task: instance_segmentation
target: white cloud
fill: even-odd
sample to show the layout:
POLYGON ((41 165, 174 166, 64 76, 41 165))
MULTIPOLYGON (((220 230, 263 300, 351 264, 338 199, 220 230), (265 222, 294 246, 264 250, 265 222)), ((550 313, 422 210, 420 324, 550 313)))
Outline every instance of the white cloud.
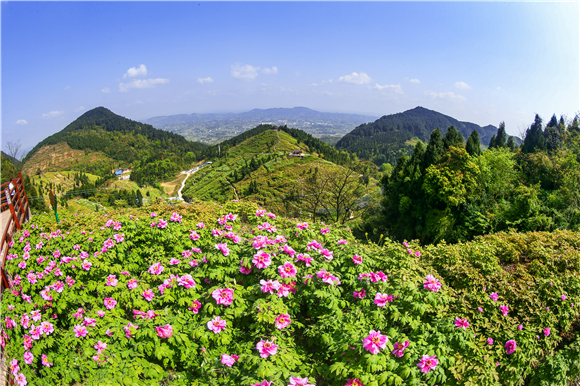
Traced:
POLYGON ((206 83, 210 83, 214 81, 211 77, 207 77, 205 78, 199 78, 197 79, 198 83, 202 84, 206 83))
POLYGON ((409 82, 417 84, 421 83, 420 82, 420 80, 415 78, 414 79, 410 79, 409 82))
POLYGON ((471 88, 467 83, 463 82, 455 82, 454 86, 459 89, 469 89, 471 88))
POLYGON ((372 87, 373 89, 380 90, 385 90, 385 91, 390 89, 394 90, 397 94, 403 94, 403 91, 400 85, 386 85, 382 86, 377 83, 376 85, 372 87))
POLYGON ((238 79, 245 80, 252 80, 256 78, 260 69, 259 67, 255 67, 250 65, 243 65, 239 63, 235 63, 237 64, 231 65, 231 76, 238 79))
POLYGON ((85 109, 85 107, 83 106, 81 106, 75 110, 80 111, 86 110, 85 109))
POLYGON ((123 76, 124 79, 131 77, 144 76, 148 75, 147 74, 147 70, 145 65, 141 64, 138 68, 133 67, 129 69, 128 70, 123 76))
POLYGON ((365 84, 370 83, 371 79, 367 74, 363 72, 359 73, 353 72, 352 74, 343 76, 339 78, 339 81, 348 83, 361 84, 365 84))
POLYGON ((16 121, 16 124, 21 125, 25 125, 29 123, 27 121, 23 119, 20 119, 16 121))
POLYGON ((169 79, 163 78, 151 78, 147 79, 135 79, 128 83, 119 83, 119 92, 127 92, 131 89, 136 89, 153 88, 159 84, 165 84, 169 82, 169 79))
POLYGON ((426 91, 425 94, 433 99, 440 99, 454 101, 464 101, 466 98, 458 94, 451 92, 438 93, 433 91, 426 91))
POLYGON ((275 66, 271 68, 266 68, 262 69, 262 73, 267 74, 277 74, 278 70, 275 66))
POLYGON ((69 86, 67 86, 63 89, 68 90, 72 88, 69 86))
POLYGON ((104 93, 110 93, 111 91, 111 89, 107 87, 103 88, 101 91, 104 93))
POLYGON ((43 118, 53 118, 61 115, 64 113, 61 111, 52 111, 48 113, 42 115, 43 118))

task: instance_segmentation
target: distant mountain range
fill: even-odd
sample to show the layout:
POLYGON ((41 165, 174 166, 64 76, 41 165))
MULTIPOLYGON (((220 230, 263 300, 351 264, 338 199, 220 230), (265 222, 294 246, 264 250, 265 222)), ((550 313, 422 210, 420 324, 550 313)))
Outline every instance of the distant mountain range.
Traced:
POLYGON ((356 153, 359 157, 373 161, 378 165, 389 162, 394 165, 400 156, 410 154, 417 140, 428 142, 432 131, 439 128, 442 134, 445 134, 450 126, 454 126, 461 134, 465 141, 475 129, 478 133, 481 144, 487 146, 492 136, 497 133, 498 128, 492 125, 482 127, 473 123, 459 121, 449 116, 421 107, 416 108, 400 113, 384 116, 373 122, 360 125, 340 139, 336 145, 337 149, 356 153))
POLYGON ((261 124, 268 124, 298 128, 316 137, 329 142, 335 141, 349 132, 355 127, 363 123, 374 121, 378 117, 354 114, 320 112, 304 107, 288 108, 254 109, 250 111, 241 113, 211 114, 185 114, 153 117, 144 121, 157 128, 173 132, 181 135, 190 140, 211 144, 216 144, 257 126, 261 124))

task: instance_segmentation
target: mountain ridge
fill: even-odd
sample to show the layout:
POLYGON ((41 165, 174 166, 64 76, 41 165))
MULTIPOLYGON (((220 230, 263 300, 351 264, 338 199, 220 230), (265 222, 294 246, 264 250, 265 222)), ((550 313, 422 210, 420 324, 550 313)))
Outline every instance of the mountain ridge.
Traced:
POLYGON ((359 157, 371 160, 377 164, 388 163, 394 164, 400 156, 410 154, 417 140, 428 142, 432 131, 439 128, 444 136, 449 126, 454 126, 462 136, 466 140, 474 129, 478 132, 481 143, 487 146, 492 136, 497 133, 497 127, 490 125, 482 127, 474 123, 461 121, 441 113, 419 106, 403 112, 383 116, 373 122, 359 125, 337 142, 336 148, 340 150, 346 150, 356 153, 359 157))

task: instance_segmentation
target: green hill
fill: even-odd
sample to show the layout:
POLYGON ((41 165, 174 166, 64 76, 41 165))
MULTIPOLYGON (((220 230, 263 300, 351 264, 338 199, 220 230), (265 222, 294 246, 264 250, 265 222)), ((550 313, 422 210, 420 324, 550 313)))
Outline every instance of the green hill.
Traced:
POLYGON ((410 154, 417 140, 428 142, 432 131, 439 128, 444 135, 448 127, 454 126, 466 140, 473 130, 477 130, 481 143, 487 147, 492 136, 497 133, 497 128, 491 125, 483 127, 473 123, 459 121, 453 118, 437 112, 420 107, 400 113, 384 116, 374 122, 363 124, 357 127, 338 141, 336 148, 340 150, 347 150, 356 154, 362 158, 371 160, 378 165, 388 162, 394 165, 400 156, 410 154))
MULTIPOLYGON (((223 142, 220 146, 221 157, 216 157, 215 162, 203 166, 188 179, 182 192, 184 199, 223 202, 236 199, 246 199, 268 207, 272 210, 282 209, 289 211, 301 209, 299 194, 317 184, 316 179, 352 174, 353 172, 348 168, 329 161, 328 158, 344 158, 345 163, 351 158, 347 152, 340 153, 328 145, 299 130, 283 128, 267 125, 262 125, 239 136, 223 142), (287 153, 302 149, 304 157, 289 157, 287 153), (327 153, 321 153, 325 150, 332 150, 327 153)), ((367 168, 365 172, 356 172, 356 179, 363 174, 367 176, 371 171, 367 168)), ((360 195, 367 187, 354 181, 361 188, 360 195)), ((357 167, 363 169, 360 164, 356 163, 357 167)))
POLYGON ((48 137, 35 146, 24 159, 24 169, 30 174, 38 171, 78 170, 103 176, 111 174, 111 168, 124 167, 133 167, 132 179, 138 182, 157 181, 173 177, 176 172, 194 163, 205 145, 188 141, 180 135, 156 129, 149 125, 134 121, 115 114, 104 107, 99 107, 85 113, 60 131, 48 137))

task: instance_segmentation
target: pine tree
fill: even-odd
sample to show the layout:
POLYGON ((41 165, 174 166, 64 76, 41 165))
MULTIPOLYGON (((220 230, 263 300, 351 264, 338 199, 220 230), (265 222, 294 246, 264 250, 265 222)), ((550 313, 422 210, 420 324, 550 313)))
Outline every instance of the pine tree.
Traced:
POLYGON ((437 163, 445 151, 443 142, 439 128, 437 128, 431 133, 430 140, 425 151, 422 168, 424 170, 431 165, 437 163))
POLYGON ((506 135, 505 127, 505 123, 501 122, 499 126, 499 127, 495 143, 496 147, 506 147, 507 133, 506 135))
POLYGON ((536 113, 535 122, 526 130, 526 134, 522 148, 522 153, 531 153, 537 150, 546 150, 546 141, 543 134, 542 124, 542 120, 536 113))
POLYGON ((509 148, 511 152, 515 151, 515 147, 514 137, 512 136, 510 136, 507 143, 507 147, 509 148))
POLYGON ((482 151, 481 150, 479 136, 477 131, 473 129, 473 131, 469 137, 466 144, 466 150, 470 156, 475 157, 481 155, 482 151))
POLYGON ((555 114, 554 113, 550 121, 546 126, 547 127, 556 127, 558 126, 558 122, 557 118, 555 114))
POLYGON ((445 150, 448 150, 450 146, 457 147, 461 147, 462 144, 463 146, 463 138, 462 136, 457 130, 454 126, 450 126, 444 138, 443 139, 443 143, 445 150))

